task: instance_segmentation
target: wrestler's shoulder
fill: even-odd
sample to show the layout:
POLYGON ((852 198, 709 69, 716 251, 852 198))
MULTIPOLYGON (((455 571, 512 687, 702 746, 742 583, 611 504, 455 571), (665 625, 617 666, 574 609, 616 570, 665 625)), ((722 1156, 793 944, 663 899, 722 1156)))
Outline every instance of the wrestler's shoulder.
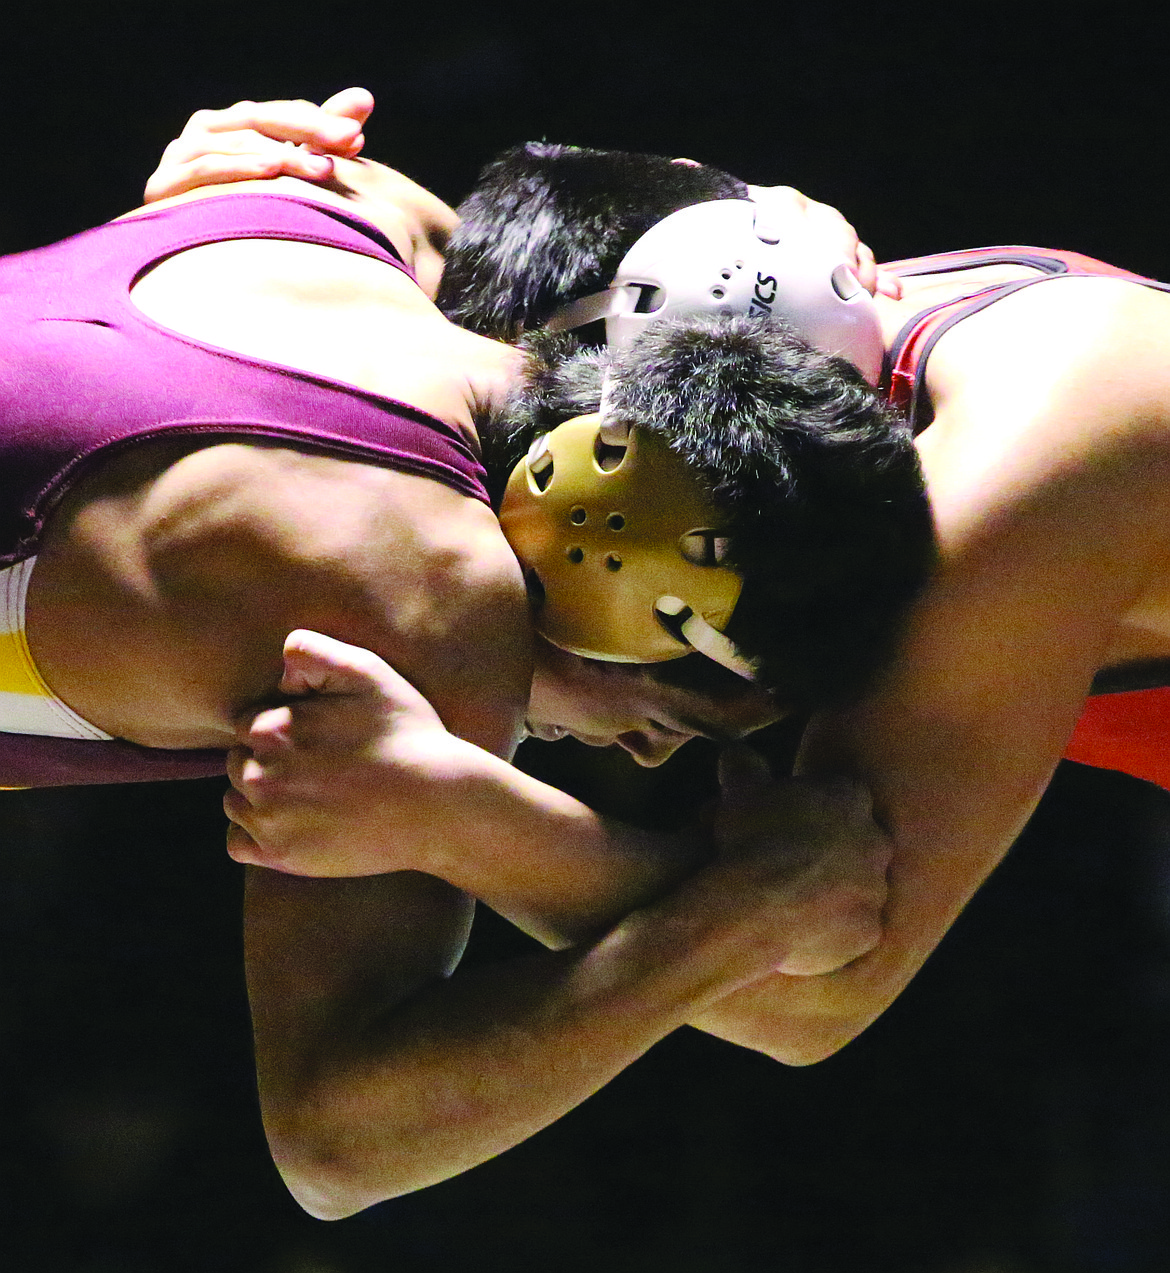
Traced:
POLYGON ((938 341, 927 373, 935 400, 984 398, 988 393, 1008 393, 1037 402, 1063 387, 1075 388, 1080 402, 1143 410, 1142 404, 1170 403, 1170 294, 1123 278, 1075 276, 1048 280, 1041 285, 1026 287, 952 326, 938 341))

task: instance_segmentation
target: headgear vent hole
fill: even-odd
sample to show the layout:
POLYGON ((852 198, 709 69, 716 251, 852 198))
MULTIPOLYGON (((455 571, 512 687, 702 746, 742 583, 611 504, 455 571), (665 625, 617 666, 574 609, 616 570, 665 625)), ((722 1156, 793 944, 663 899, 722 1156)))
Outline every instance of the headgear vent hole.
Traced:
POLYGON ((572 546, 566 552, 566 558, 571 562, 575 564, 579 564, 583 562, 584 558, 584 552, 582 548, 578 546, 572 546))
POLYGON ((575 525, 583 525, 587 520, 588 514, 586 509, 581 506, 576 506, 570 512, 570 521, 575 525))
POLYGON ((622 560, 617 554, 608 554, 605 559, 605 563, 606 569, 612 572, 620 571, 622 565, 622 560))
POLYGON ((551 453, 547 452, 534 462, 529 461, 528 468, 530 480, 538 491, 544 492, 552 480, 554 473, 554 462, 551 453))
POLYGON ((620 513, 615 512, 609 514, 606 519, 608 528, 615 532, 624 530, 626 523, 625 517, 620 513))
POLYGON ((594 450, 595 460, 600 470, 604 472, 611 472, 619 468, 625 459, 628 449, 628 445, 619 445, 605 441, 599 431, 594 450))

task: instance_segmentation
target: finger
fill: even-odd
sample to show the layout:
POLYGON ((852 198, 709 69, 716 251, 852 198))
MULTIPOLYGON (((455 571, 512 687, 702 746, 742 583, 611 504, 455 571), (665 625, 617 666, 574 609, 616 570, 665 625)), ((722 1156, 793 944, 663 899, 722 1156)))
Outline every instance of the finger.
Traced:
POLYGON ((859 241, 856 248, 856 272, 859 282, 872 296, 875 292, 877 287, 877 268, 873 252, 867 245, 859 241))
POLYGON ((274 140, 252 129, 247 129, 226 133, 213 134, 201 133, 177 138, 165 149, 158 172, 209 156, 226 155, 242 156, 251 159, 265 159, 290 165, 296 169, 291 175, 308 175, 314 179, 330 175, 333 169, 332 159, 289 141, 274 140))
POLYGON ((308 101, 298 100, 259 103, 245 102, 221 112, 213 112, 211 119, 203 121, 196 131, 210 133, 225 133, 240 130, 251 130, 275 141, 307 146, 315 150, 350 157, 360 151, 363 143, 362 120, 349 113, 327 110, 308 101))
POLYGON ((288 704, 257 711, 250 710, 236 719, 236 735, 240 742, 250 753, 269 761, 281 754, 290 751, 293 745, 293 713, 288 704))
POLYGON ((275 158, 294 148, 295 143, 271 138, 253 129, 239 129, 228 132, 212 132, 201 131, 183 134, 169 143, 163 153, 160 168, 170 164, 178 165, 208 155, 218 154, 261 155, 275 158))
POLYGON ((718 774, 721 791, 724 799, 741 797, 750 792, 758 790, 772 782, 772 776, 766 759, 747 745, 733 744, 723 748, 719 757, 718 774))
POLYGON ((232 827, 235 831, 234 840, 243 843, 243 837, 246 837, 246 847, 250 846, 249 850, 254 856, 260 853, 259 847, 248 828, 252 823, 254 812, 245 798, 235 788, 229 788, 223 795, 223 807, 230 824, 229 831, 229 839, 233 838, 232 827))
POLYGON ((857 780, 842 775, 814 780, 797 779, 800 783, 808 782, 810 791, 814 792, 832 813, 847 821, 872 822, 873 816, 872 796, 868 786, 857 780))
POLYGON ((245 829, 235 822, 229 822, 226 840, 227 853, 235 862, 246 865, 271 866, 263 852, 245 829))
POLYGON ((901 299, 903 292, 902 280, 895 274, 889 271, 879 268, 876 277, 876 287, 879 294, 895 300, 901 299))
POLYGON ((308 180, 327 179, 333 172, 332 160, 290 147, 271 154, 236 155, 206 154, 186 163, 162 167, 153 174, 145 186, 144 199, 149 203, 205 186, 254 179, 266 179, 282 175, 298 177, 308 180))
POLYGON ((237 791, 241 784, 244 765, 251 757, 250 748, 238 746, 230 749, 227 755, 226 764, 227 775, 232 786, 237 791))
POLYGON ((364 696, 377 699, 392 711, 408 711, 434 718, 433 708, 412 684, 372 651, 345 643, 320 633, 302 629, 289 634, 284 647, 285 671, 280 687, 282 692, 290 695, 323 694, 364 696))
POLYGON ((302 100, 259 102, 243 101, 221 111, 200 111, 191 117, 181 136, 205 133, 220 133, 251 129, 271 139, 309 145, 333 153, 347 154, 361 132, 361 122, 353 117, 325 111, 314 103, 302 100))
POLYGON ((266 760, 256 757, 248 747, 236 747, 229 752, 227 760, 227 774, 232 786, 246 801, 251 808, 258 811, 271 805, 274 795, 282 796, 286 800, 292 795, 298 770, 294 763, 291 773, 279 760, 266 760))
POLYGON ((350 87, 335 94, 321 103, 321 110, 327 113, 351 119, 364 126, 373 110, 375 103, 373 95, 367 89, 360 87, 350 87))

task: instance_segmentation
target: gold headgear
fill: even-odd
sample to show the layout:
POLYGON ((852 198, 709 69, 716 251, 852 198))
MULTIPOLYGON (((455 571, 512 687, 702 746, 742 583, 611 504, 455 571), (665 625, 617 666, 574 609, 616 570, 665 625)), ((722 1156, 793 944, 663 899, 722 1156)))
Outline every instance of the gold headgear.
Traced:
POLYGON ((726 542, 717 529, 720 515, 683 461, 655 434, 614 424, 597 413, 571 419, 538 438, 510 476, 499 514, 504 534, 519 559, 538 599, 534 625, 548 641, 573 653, 600 660, 645 663, 679 658, 696 649, 751 680, 753 669, 723 634, 739 597, 743 581, 724 561, 726 542))

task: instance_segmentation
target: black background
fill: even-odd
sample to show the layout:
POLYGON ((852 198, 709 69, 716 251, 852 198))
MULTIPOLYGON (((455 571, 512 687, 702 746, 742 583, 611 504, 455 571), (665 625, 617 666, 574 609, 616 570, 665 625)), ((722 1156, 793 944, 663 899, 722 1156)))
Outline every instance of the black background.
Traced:
MULTIPOLYGON (((793 1071, 691 1032, 679 1032, 561 1123, 469 1175, 332 1226, 303 1217, 270 1167, 256 1114, 240 966, 238 870, 222 855, 217 783, 7 794, 0 798, 0 1136, 0 1266, 23 1273, 443 1273, 453 1269, 672 1270, 688 1273, 1159 1273, 1170 1267, 1170 854, 1170 799, 1136 782, 1066 766, 1027 834, 905 996, 865 1037, 822 1066, 793 1071)), ((103 3, 69 8, 11 0, 0 18, 0 249, 13 252, 75 231, 132 207, 163 146, 194 108, 269 96, 321 97, 356 82, 379 99, 368 150, 456 200, 494 149, 530 137, 653 150, 716 162, 751 181, 786 181, 844 208, 883 258, 1004 241, 1072 247, 1157 277, 1170 277, 1163 197, 1166 34, 1129 6, 1053 5, 1028 17, 1002 6, 711 4, 699 13, 628 3, 450 6, 103 3)), ((529 753, 535 768, 574 775, 578 791, 631 817, 674 818, 709 791, 711 758, 699 744, 653 776, 562 744, 529 753)), ((487 916, 472 957, 505 958, 519 940, 487 916)))

